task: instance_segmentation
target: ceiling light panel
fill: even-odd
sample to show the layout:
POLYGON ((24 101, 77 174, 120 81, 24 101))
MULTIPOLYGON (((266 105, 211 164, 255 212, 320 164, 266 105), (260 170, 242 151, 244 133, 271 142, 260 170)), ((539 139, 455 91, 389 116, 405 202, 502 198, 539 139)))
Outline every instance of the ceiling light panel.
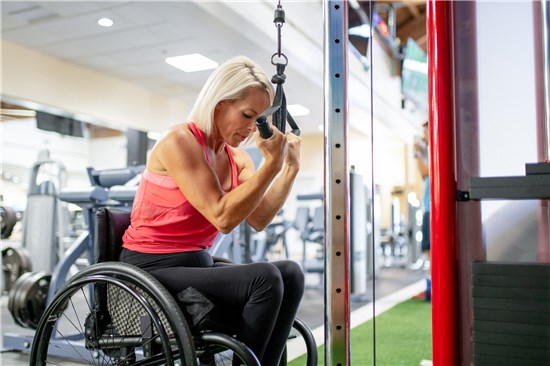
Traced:
POLYGON ((104 27, 110 27, 114 25, 114 21, 110 18, 104 17, 99 19, 98 18, 97 23, 98 25, 104 27))
POLYGON ((288 112, 294 117, 305 116, 310 114, 310 110, 307 108, 299 104, 291 104, 287 106, 287 108, 288 112))
POLYGON ((113 7, 112 2, 110 6, 104 6, 109 3, 96 2, 92 1, 42 1, 39 5, 59 15, 60 17, 65 18, 81 14, 87 14, 101 9, 106 7, 109 8, 113 7))
POLYGON ((24 21, 29 24, 49 18, 59 17, 57 16, 59 15, 38 4, 27 2, 3 2, 2 7, 7 7, 7 9, 3 9, 3 11, 24 21))
POLYGON ((171 57, 167 57, 165 60, 166 63, 188 73, 206 70, 215 69, 218 65, 218 63, 198 53, 183 55, 171 57))

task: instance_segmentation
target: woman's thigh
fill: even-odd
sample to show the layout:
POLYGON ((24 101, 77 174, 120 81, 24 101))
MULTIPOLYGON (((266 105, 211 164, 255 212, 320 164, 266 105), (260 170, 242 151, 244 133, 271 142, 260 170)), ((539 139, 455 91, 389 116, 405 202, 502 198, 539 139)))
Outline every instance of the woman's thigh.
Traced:
POLYGON ((251 296, 251 292, 259 288, 270 288, 272 282, 280 281, 280 273, 276 267, 267 263, 253 263, 253 264, 218 266, 204 268, 176 267, 153 270, 149 272, 155 277, 172 293, 177 294, 190 287, 200 292, 215 304, 217 303, 234 308, 242 308, 251 296))

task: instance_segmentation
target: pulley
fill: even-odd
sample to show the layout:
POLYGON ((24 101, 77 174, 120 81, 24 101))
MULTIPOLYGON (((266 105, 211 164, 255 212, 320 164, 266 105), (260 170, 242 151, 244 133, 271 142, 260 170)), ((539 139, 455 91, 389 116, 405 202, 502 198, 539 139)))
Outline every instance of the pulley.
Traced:
POLYGON ((8 308, 15 322, 22 327, 27 328, 36 329, 40 319, 46 308, 48 291, 51 279, 51 275, 42 272, 27 272, 18 278, 9 294, 8 304, 8 308))
POLYGON ((7 247, 2 250, 2 264, 3 278, 2 291, 9 292, 17 279, 23 274, 32 270, 31 260, 26 249, 22 248, 17 248, 7 247))

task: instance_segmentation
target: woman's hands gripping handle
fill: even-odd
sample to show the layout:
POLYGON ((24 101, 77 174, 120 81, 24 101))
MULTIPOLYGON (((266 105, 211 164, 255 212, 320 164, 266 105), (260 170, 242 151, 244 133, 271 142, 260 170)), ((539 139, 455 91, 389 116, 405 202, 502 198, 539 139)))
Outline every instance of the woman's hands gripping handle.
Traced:
MULTIPOLYGON (((267 139, 271 137, 273 133, 271 126, 267 120, 267 116, 271 115, 276 112, 280 109, 280 105, 277 105, 270 108, 264 112, 257 118, 256 123, 257 128, 261 137, 267 139)), ((300 136, 301 132, 299 128, 290 114, 287 111, 285 115, 286 115, 292 128, 291 132, 296 136, 300 136)), ((284 125, 280 126, 276 125, 277 128, 284 133, 285 131, 284 125)), ((287 122, 284 120, 283 124, 287 122)))
POLYGON ((270 138, 273 134, 272 128, 267 120, 266 116, 261 115, 261 116, 257 118, 256 123, 257 128, 259 133, 262 138, 266 139, 270 138))

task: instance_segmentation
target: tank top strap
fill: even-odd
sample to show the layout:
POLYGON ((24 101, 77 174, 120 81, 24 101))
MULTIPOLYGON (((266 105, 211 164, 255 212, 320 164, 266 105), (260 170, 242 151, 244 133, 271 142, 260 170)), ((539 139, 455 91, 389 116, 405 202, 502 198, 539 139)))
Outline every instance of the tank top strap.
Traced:
MULTIPOLYGON (((236 163, 234 159, 233 153, 229 145, 225 144, 225 149, 229 159, 231 167, 231 175, 232 177, 231 190, 238 186, 238 169, 236 163)), ((205 137, 203 131, 196 126, 194 122, 188 122, 189 125, 192 132, 197 139, 197 140, 202 147, 205 153, 206 160, 210 163, 210 160, 207 151, 206 146, 206 142, 205 137)))
POLYGON ((235 188, 239 185, 238 180, 238 170, 237 165, 234 159, 233 153, 229 145, 226 145, 225 147, 230 163, 231 167, 231 171, 232 181, 231 190, 235 188))
POLYGON ((188 122, 189 127, 199 143, 202 147, 204 151, 207 162, 210 163, 210 160, 207 151, 206 146, 206 142, 205 137, 203 131, 196 126, 194 122, 188 122))

